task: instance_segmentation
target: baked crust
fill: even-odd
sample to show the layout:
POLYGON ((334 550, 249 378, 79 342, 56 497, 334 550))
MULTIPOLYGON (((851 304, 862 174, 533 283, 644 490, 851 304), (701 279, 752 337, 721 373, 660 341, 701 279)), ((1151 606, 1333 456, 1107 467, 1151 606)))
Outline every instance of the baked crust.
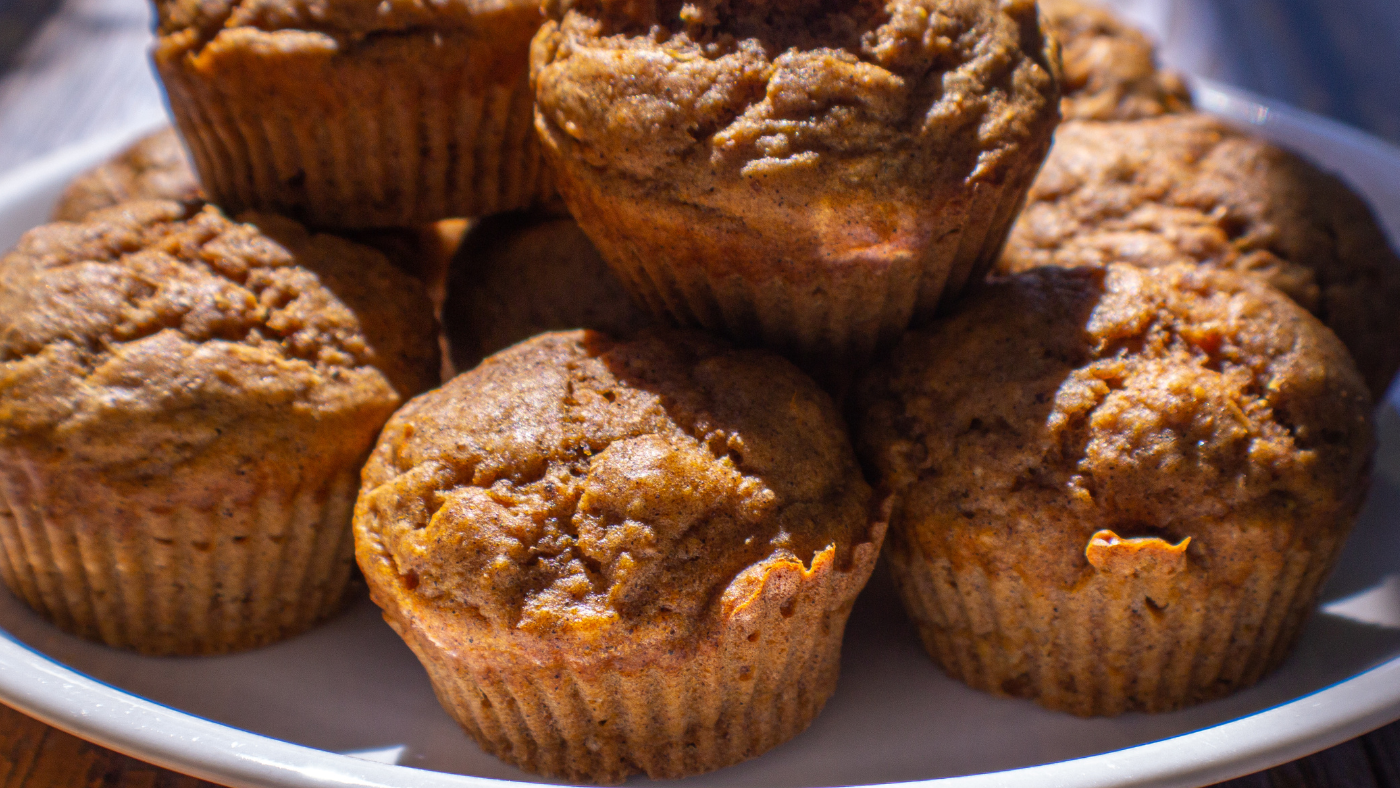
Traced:
POLYGON ((486 749, 527 769, 577 780, 616 781, 635 771, 666 778, 706 771, 756 755, 806 727, 834 687, 844 618, 873 565, 883 534, 834 405, 813 383, 771 353, 735 350, 700 334, 651 334, 617 343, 593 331, 544 334, 493 356, 439 389, 412 401, 391 420, 364 471, 365 486, 356 509, 357 555, 376 603, 429 669, 443 703, 486 749))
POLYGON ((1112 12, 1094 3, 1080 0, 1040 0, 1039 5, 1048 28, 1061 44, 1064 77, 1060 111, 1065 120, 1130 120, 1189 110, 1191 106, 1190 94, 1180 77, 1173 72, 1158 68, 1156 48, 1148 37, 1112 12))
POLYGON ((931 653, 949 673, 987 691, 1032 697, 1046 706, 1086 715, 1173 709, 1250 685, 1287 655, 1365 495, 1373 443, 1368 394, 1345 349, 1325 327, 1282 295, 1251 277, 1180 264, 1151 271, 1114 263, 1106 269, 1036 269, 990 284, 947 319, 905 337, 888 362, 868 374, 858 395, 857 447, 886 490, 896 495, 888 553, 903 597, 931 653))
POLYGON ((80 224, 56 223, 32 230, 0 264, 0 538, 7 560, 0 563, 6 582, 26 601, 70 631, 150 653, 209 653, 262 645, 304 628, 336 609, 350 568, 348 528, 358 469, 383 422, 403 400, 435 383, 438 364, 432 311, 419 285, 373 250, 306 230, 280 217, 248 215, 241 224, 202 204, 146 200, 99 211, 80 224))
POLYGON ((539 23, 539 12, 529 13, 530 3, 517 0, 340 0, 331 3, 317 0, 156 0, 158 36, 178 36, 194 39, 183 44, 193 49, 213 41, 223 31, 241 28, 265 31, 294 30, 323 33, 350 41, 362 40, 373 35, 411 33, 425 28, 443 31, 470 31, 481 37, 502 34, 512 25, 524 25, 515 38, 532 35, 539 23))
POLYGON ((654 322, 650 315, 637 305, 605 264, 585 234, 567 214, 537 212, 496 215, 478 222, 463 240, 453 264, 444 313, 444 324, 456 369, 468 370, 491 354, 540 333, 579 328, 595 329, 616 338, 626 339, 654 322))
POLYGON ((1364 201, 1341 182, 1298 157, 1204 115, 1189 113, 1133 122, 1070 122, 1059 127, 1054 147, 1011 234, 996 271, 1006 273, 1046 265, 1072 267, 1121 261, 1144 267, 1189 263, 1259 275, 1319 317, 1351 351, 1374 397, 1379 401, 1400 364, 1400 263, 1364 201))
POLYGON ((384 419, 401 400, 433 384, 432 320, 408 318, 424 308, 422 288, 375 251, 328 235, 312 235, 288 219, 250 214, 243 224, 228 221, 217 208, 199 203, 131 202, 96 214, 83 224, 54 223, 31 231, 5 259, 0 280, 0 313, 6 317, 0 350, 12 396, 7 399, 4 438, 51 441, 61 435, 74 439, 73 452, 107 443, 121 455, 104 464, 171 460, 164 449, 172 415, 187 410, 202 434, 264 416, 269 402, 302 401, 308 421, 370 404, 384 419), (186 373, 167 364, 180 359, 227 369, 216 376, 186 373), (113 417, 132 432, 110 435, 113 417))
POLYGON ((1058 122, 1059 61, 1056 46, 1043 34, 1034 3, 981 0, 801 3, 797 5, 571 1, 546 3, 547 20, 533 42, 531 61, 538 129, 569 209, 626 286, 656 314, 789 352, 811 368, 818 359, 857 361, 981 274, 996 253, 1058 122))
POLYGON ((79 176, 66 187, 53 211, 52 221, 80 221, 93 212, 128 201, 153 199, 182 201, 200 199, 204 196, 183 144, 172 127, 167 126, 142 138, 111 160, 79 176))
POLYGON ((681 200, 736 214, 735 198, 772 211, 771 200, 743 200, 737 181, 815 193, 834 184, 900 195, 924 185, 947 186, 967 179, 999 182, 1027 148, 1038 149, 1054 125, 1058 69, 1051 46, 1043 41, 1034 4, 959 0, 935 4, 906 0, 891 3, 843 2, 828 7, 811 1, 780 9, 771 3, 625 3, 614 0, 560 0, 546 5, 548 18, 535 42, 532 69, 540 106, 540 128, 552 147, 617 179, 644 182, 681 200))

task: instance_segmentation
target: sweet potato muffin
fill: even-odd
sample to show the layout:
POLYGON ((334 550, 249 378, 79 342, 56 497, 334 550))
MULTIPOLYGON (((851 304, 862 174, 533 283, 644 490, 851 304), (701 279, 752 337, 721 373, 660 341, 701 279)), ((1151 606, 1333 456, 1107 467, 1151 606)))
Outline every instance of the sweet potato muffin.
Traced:
POLYGON ((538 4, 529 0, 329 0, 156 0, 159 38, 152 53, 178 126, 188 142, 202 180, 215 202, 232 211, 254 208, 288 214, 315 226, 340 228, 403 227, 524 207, 552 191, 541 168, 527 77, 528 45, 541 20, 538 4))
MULTIPOLYGON (((154 199, 183 201, 203 199, 203 192, 182 142, 173 127, 167 126, 143 138, 111 160, 77 177, 68 185, 53 211, 53 221, 79 221, 96 211, 129 201, 154 199)), ((436 309, 440 309, 444 294, 449 263, 467 227, 467 220, 448 219, 415 227, 393 228, 345 233, 350 240, 373 247, 384 253, 393 263, 422 281, 436 309)))
POLYGON ((1126 123, 1069 122, 1060 127, 1053 150, 1014 229, 997 270, 1004 273, 1045 265, 1072 267, 1122 261, 1149 268, 1180 262, 1258 274, 1316 315, 1335 332, 1352 353, 1375 398, 1380 399, 1400 364, 1400 263, 1364 201, 1339 181, 1298 157, 1200 114, 1184 114, 1126 123))
POLYGON ((576 781, 615 782, 634 772, 669 778, 701 773, 755 756, 803 731, 834 690, 845 618, 872 568, 885 531, 830 398, 787 362, 763 351, 735 351, 703 334, 659 333, 619 343, 591 330, 545 334, 496 354, 437 390, 416 398, 390 420, 367 466, 355 516, 356 556, 384 616, 424 663, 443 705, 484 749, 527 770, 576 781))
POLYGON ((537 125, 569 209, 629 290, 656 314, 784 351, 811 369, 844 366, 898 336, 915 315, 927 315, 990 267, 1049 145, 1058 116, 1059 58, 1030 0, 830 0, 663 3, 656 0, 551 0, 531 54, 537 125))
POLYGON ((1039 5, 1049 30, 1060 42, 1063 61, 1063 79, 1060 109, 1064 119, 1129 120, 1188 110, 1191 105, 1189 91, 1176 73, 1158 69, 1155 46, 1147 36, 1106 8, 1083 0, 1040 0, 1039 5))
POLYGON ((202 190, 191 166, 184 145, 172 127, 166 126, 161 129, 143 137, 111 160, 81 175, 67 186, 53 211, 53 221, 79 221, 94 212, 126 201, 154 199, 183 201, 202 198, 202 190))
POLYGON ((1220 696, 1255 682, 1287 656, 1353 522, 1365 492, 1373 443, 1369 396, 1349 356, 1331 332, 1286 297, 1252 277, 1181 264, 1151 271, 1114 263, 1105 269, 1038 269, 992 284, 947 318, 906 336, 888 361, 868 374, 861 387, 857 443, 863 457, 895 498, 887 555, 902 598, 928 652, 949 674, 985 691, 1033 698, 1046 707, 1087 715, 1164 711, 1220 696))
POLYGON ((542 212, 518 212, 485 218, 468 232, 453 263, 444 313, 444 326, 457 370, 471 369, 485 357, 536 334, 564 329, 591 328, 617 338, 629 337, 653 322, 648 312, 635 304, 574 220, 566 214, 542 212))
POLYGON ((67 631, 150 654, 206 654, 259 646, 293 634, 337 610, 351 567, 350 523, 361 467, 381 426, 402 401, 436 382, 437 361, 432 314, 420 286, 373 250, 329 236, 312 235, 285 218, 252 215, 233 223, 212 206, 153 200, 129 203, 94 214, 82 223, 56 223, 33 230, 0 263, 0 575, 22 600, 67 631))

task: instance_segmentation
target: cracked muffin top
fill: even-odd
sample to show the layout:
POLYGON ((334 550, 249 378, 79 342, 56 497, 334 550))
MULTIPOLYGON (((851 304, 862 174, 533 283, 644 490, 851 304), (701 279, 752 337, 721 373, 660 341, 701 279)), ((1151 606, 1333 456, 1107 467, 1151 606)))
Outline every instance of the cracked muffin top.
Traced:
POLYGON ((431 308, 419 284, 375 251, 328 235, 311 235, 298 224, 279 217, 251 214, 234 223, 209 204, 142 200, 97 212, 82 223, 54 223, 30 231, 0 263, 0 445, 18 442, 54 446, 114 472, 142 476, 203 459, 220 462, 237 453, 249 458, 319 440, 318 452, 365 451, 383 421, 403 401, 437 381, 437 348, 431 308))
POLYGON ((802 0, 786 3, 715 0, 550 0, 530 58, 537 99, 537 123, 548 144, 591 166, 676 191, 699 205, 723 197, 711 193, 738 177, 788 183, 830 184, 833 180, 852 188, 925 188, 931 183, 998 182, 1030 156, 1037 159, 1057 119, 1058 54, 1041 29, 1035 3, 1028 0, 802 0))
POLYGON ((202 190, 182 142, 173 127, 168 126, 144 137, 111 160, 81 175, 69 184, 61 196, 53 212, 53 221, 79 221, 95 211, 129 201, 154 199, 183 201, 202 198, 202 190))
POLYGON ((1001 274, 1046 265, 1069 267, 1124 262, 1149 268, 1182 261, 1259 275, 1316 315, 1335 332, 1352 353, 1373 394, 1379 400, 1400 364, 1400 263, 1364 202, 1338 180, 1298 157, 1200 114, 1190 113, 1132 122, 1068 122, 1057 131, 1055 145, 1033 187, 997 267, 1001 274))
POLYGON ((511 40, 527 39, 541 22, 537 3, 527 0, 155 0, 158 20, 157 31, 164 45, 196 51, 226 30, 254 32, 300 31, 328 36, 343 44, 352 44, 373 36, 443 30, 506 37, 508 30, 519 34, 511 40))
POLYGON ((1189 90, 1175 73, 1158 69, 1155 47, 1148 37, 1107 9, 1083 0, 1040 0, 1039 4, 1048 28, 1060 42, 1063 62, 1061 113, 1064 119, 1127 120, 1150 117, 1189 109, 1191 105, 1189 90))
POLYGON ((850 565, 853 545, 870 540, 870 495, 831 399, 788 363, 767 351, 736 350, 699 333, 648 333, 630 342, 616 342, 595 331, 544 334, 500 352, 442 387, 410 402, 389 421, 367 466, 355 520, 358 558, 377 600, 387 610, 409 609, 417 620, 445 620, 462 637, 508 634, 525 649, 568 649, 576 660, 643 652, 654 646, 675 650, 711 632, 724 615, 764 585, 766 574, 783 564, 810 567, 816 555, 832 548, 838 568, 850 565))
POLYGON ((623 339, 655 323, 630 297, 575 221, 570 216, 545 213, 501 214, 482 220, 468 232, 456 256, 443 313, 444 324, 457 370, 471 369, 485 357, 529 337, 549 331, 589 328, 623 339))
POLYGON ((1347 529, 1364 495, 1373 443, 1369 396, 1348 355, 1332 333, 1286 297, 1248 276, 1181 265, 1150 271, 1115 263, 1106 269, 1038 269, 992 283, 945 319, 906 336, 889 360, 867 374, 858 393, 857 443, 863 459, 899 497, 894 520, 922 529, 946 527, 1015 536, 1045 544, 1045 564, 1004 568, 1068 586, 1089 569, 1084 548, 1091 535, 1106 528, 1124 537, 1157 536, 1175 544, 1189 536, 1192 560, 1218 561, 1214 568, 1242 579, 1254 559, 1231 552, 1235 534, 1255 528, 1275 528, 1280 537, 1347 529))

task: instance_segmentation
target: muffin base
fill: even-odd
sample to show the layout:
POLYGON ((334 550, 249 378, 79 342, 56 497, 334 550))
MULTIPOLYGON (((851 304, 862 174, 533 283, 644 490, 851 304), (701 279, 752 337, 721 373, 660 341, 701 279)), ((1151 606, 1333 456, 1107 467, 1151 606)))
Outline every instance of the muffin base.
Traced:
POLYGON ((349 524, 359 482, 357 467, 326 478, 283 479, 278 485, 190 489, 170 481, 154 483, 135 495, 114 492, 94 474, 58 469, 9 450, 0 455, 0 577, 17 596, 59 628, 82 637, 151 655, 207 655, 256 648, 304 631, 341 608, 354 559, 349 524))
MULTIPOLYGON (((899 593, 929 655, 952 677, 988 693, 1031 698, 1044 707, 1085 716, 1115 715, 1128 711, 1165 712, 1220 697, 1253 684, 1280 664, 1292 649, 1344 542, 1345 534, 1322 534, 1304 544, 1295 533, 1287 533, 1285 549, 1258 553, 1259 559, 1244 582, 1229 582, 1194 564, 1170 578, 1092 570, 1073 588, 1036 588, 1016 572, 994 570, 990 561, 952 560, 947 553, 930 555, 895 529, 886 550, 899 593)), ((1015 556, 1016 546, 1004 545, 996 563, 1035 560, 1029 555, 1015 556)))
POLYGON ((973 284, 982 280, 1001 250, 1043 156, 1009 172, 1001 183, 973 183, 939 196, 933 187, 921 202, 894 209, 891 202, 863 194, 819 206, 783 207, 783 199, 802 203, 789 195, 776 195, 768 216, 740 216, 665 198, 642 186, 603 180, 584 165, 570 163, 546 141, 545 150, 566 203, 599 252, 634 298, 662 321, 720 332, 735 342, 778 350, 826 383, 845 378, 914 323, 927 319, 973 284), (869 239, 869 227, 897 222, 878 243, 869 239))
POLYGON ((809 570, 793 559, 767 562, 750 569, 726 591, 719 623, 710 634, 688 648, 591 661, 563 651, 535 649, 503 637, 468 631, 451 614, 386 606, 385 617, 425 665, 442 705, 487 752, 530 772, 582 782, 616 783, 639 771, 659 780, 700 774, 755 757, 800 733, 812 722, 836 687, 842 634, 854 600, 872 570, 885 530, 882 522, 871 529, 871 541, 855 546, 850 568, 837 568, 834 547, 816 555, 809 570))
POLYGON ((526 73, 524 41, 513 55, 498 53, 492 43, 461 33, 420 33, 390 36, 347 45, 325 34, 291 30, 267 32, 243 28, 224 31, 195 54, 165 40, 155 48, 155 63, 168 92, 172 111, 211 199, 233 214, 246 209, 272 210, 320 227, 359 228, 412 226, 448 218, 481 215, 530 206, 553 194, 532 126, 533 97, 526 73))

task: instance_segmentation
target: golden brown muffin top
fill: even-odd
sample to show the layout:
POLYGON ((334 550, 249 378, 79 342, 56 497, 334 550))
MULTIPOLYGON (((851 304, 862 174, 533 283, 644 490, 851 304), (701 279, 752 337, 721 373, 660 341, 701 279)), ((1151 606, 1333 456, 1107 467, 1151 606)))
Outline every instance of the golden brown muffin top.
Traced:
POLYGON ((1190 93, 1176 74, 1158 69, 1155 47, 1148 37, 1107 9, 1090 2, 1078 0, 1040 0, 1039 4, 1048 28, 1060 42, 1063 61, 1063 83, 1060 109, 1064 119, 1129 120, 1188 110, 1191 105, 1190 93))
POLYGON ((633 301, 575 221, 566 215, 533 212, 501 214, 482 220, 467 234, 454 259, 444 311, 444 324, 457 370, 468 370, 490 354, 542 332, 588 327, 619 339, 629 337, 655 321, 633 301))
POLYGON ((54 223, 30 231, 0 263, 0 444, 22 441, 65 446, 94 463, 145 474, 200 455, 224 435, 238 433, 254 443, 296 443, 310 432, 337 446, 336 425, 361 436, 360 452, 398 403, 436 382, 437 348, 431 309, 418 283, 392 266, 376 251, 327 235, 312 235, 290 220, 254 213, 235 223, 207 204, 143 200, 100 211, 82 223, 54 223))
POLYGON ((566 650, 574 660, 619 658, 659 646, 679 650, 712 631, 724 614, 762 587, 765 569, 797 560, 808 566, 816 553, 834 545, 838 568, 849 565, 853 545, 870 539, 869 489, 862 479, 842 423, 829 398, 789 363, 768 352, 735 350, 700 333, 669 332, 618 343, 594 331, 548 333, 509 348, 407 405, 389 421, 367 466, 356 518, 358 557, 377 596, 392 593, 399 601, 385 608, 408 607, 426 619, 450 622, 444 639, 507 635, 525 650, 566 650))
POLYGON ((995 282, 926 330, 909 333, 886 362, 866 374, 859 391, 857 442, 862 456, 890 490, 901 493, 894 522, 1038 540, 1046 545, 1044 565, 1002 567, 1068 586, 1089 570, 1085 552, 1090 536, 1105 528, 1125 538, 1158 536, 1175 546, 1190 536, 1189 555, 1225 573, 1249 573, 1250 557, 1230 554, 1233 533, 1251 527, 1336 533, 1347 528, 1364 495, 1373 442, 1369 396, 1347 353, 1331 332, 1290 300, 1251 277, 1187 265, 1149 271, 1114 263, 1106 269, 1038 269, 995 282))
POLYGON ((298 31, 327 35, 342 43, 358 42, 370 36, 437 31, 477 33, 487 37, 525 40, 537 28, 541 19, 537 3, 532 0, 155 0, 158 19, 157 33, 165 40, 161 45, 196 50, 213 40, 222 30, 277 31, 298 31))
POLYGON ((916 189, 978 181, 997 182, 1024 159, 1027 146, 1037 158, 1057 118, 1058 56, 1051 40, 1042 35, 1035 4, 1029 0, 798 0, 786 4, 721 0, 550 0, 531 54, 532 80, 537 92, 537 123, 548 141, 591 166, 681 192, 684 198, 704 205, 716 187, 742 177, 744 189, 790 182, 828 189, 833 181, 865 189, 885 184, 916 189))
POLYGON ((1067 122, 1057 130, 1055 146, 1036 181, 997 266, 1002 273, 1046 265, 1070 267, 1121 261, 1149 268, 1179 261, 1258 274, 1323 320, 1352 352, 1377 399, 1400 366, 1400 263, 1364 202, 1341 182, 1298 157, 1204 115, 1189 113, 1133 122, 1067 122))
POLYGON ((79 221, 95 211, 128 201, 153 199, 182 201, 202 198, 202 190, 181 140, 173 128, 169 125, 142 138, 109 161, 77 177, 65 189, 53 211, 52 221, 79 221))

